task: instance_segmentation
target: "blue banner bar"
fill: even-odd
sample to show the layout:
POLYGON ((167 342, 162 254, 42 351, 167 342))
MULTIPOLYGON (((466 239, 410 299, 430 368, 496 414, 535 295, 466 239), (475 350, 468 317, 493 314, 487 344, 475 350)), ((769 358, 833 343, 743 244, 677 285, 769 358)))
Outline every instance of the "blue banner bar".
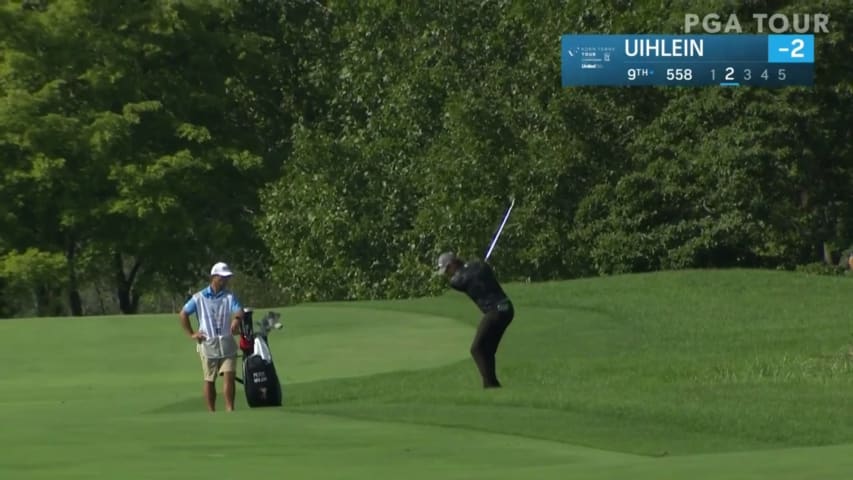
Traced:
POLYGON ((798 35, 760 35, 738 34, 707 35, 563 35, 561 41, 562 87, 579 86, 679 85, 686 86, 705 86, 709 85, 778 87, 813 84, 814 70, 814 36, 810 34, 798 35))

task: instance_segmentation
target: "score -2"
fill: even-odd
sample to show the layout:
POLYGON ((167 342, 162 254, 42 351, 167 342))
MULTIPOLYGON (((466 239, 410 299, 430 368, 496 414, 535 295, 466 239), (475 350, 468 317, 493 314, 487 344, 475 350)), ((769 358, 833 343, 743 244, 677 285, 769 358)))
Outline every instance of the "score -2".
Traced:
POLYGON ((806 35, 768 35, 768 63, 814 63, 814 34, 806 35))

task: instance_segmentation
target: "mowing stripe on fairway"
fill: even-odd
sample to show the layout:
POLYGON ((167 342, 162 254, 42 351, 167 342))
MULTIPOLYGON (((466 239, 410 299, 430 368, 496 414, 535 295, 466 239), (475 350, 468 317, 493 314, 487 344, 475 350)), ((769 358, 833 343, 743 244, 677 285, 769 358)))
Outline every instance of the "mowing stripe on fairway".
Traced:
MULTIPOLYGON (((450 364, 466 358, 473 333, 472 327, 443 316, 355 308, 310 306, 282 309, 285 328, 270 335, 270 345, 281 381, 286 384, 332 378, 341 378, 368 375, 382 372, 424 369, 450 364)), ((0 373, 0 388, 37 384, 41 387, 125 383, 132 376, 135 382, 185 379, 192 386, 198 380, 200 368, 194 346, 182 335, 175 316, 138 316, 135 322, 109 317, 86 317, 78 319, 10 320, 0 323, 0 334, 11 347, 10 358, 22 358, 29 353, 36 323, 47 333, 38 337, 36 356, 25 362, 17 362, 15 372, 0 373)))
POLYGON ((183 479, 230 478, 243 474, 249 461, 253 475, 294 478, 366 480, 376 478, 436 478, 505 479, 656 479, 715 480, 719 478, 753 480, 770 478, 786 480, 803 479, 803 472, 812 472, 814 478, 833 480, 847 478, 853 463, 853 445, 758 452, 747 452, 654 459, 508 435, 438 427, 344 419, 330 416, 289 413, 270 415, 271 411, 251 410, 232 415, 211 416, 202 412, 147 416, 116 415, 102 418, 103 424, 91 422, 94 416, 71 417, 37 429, 14 421, 15 430, 0 433, 5 459, 0 466, 0 477, 24 480, 104 478, 149 479, 179 478, 183 479), (109 435, 103 428, 109 423, 109 435))

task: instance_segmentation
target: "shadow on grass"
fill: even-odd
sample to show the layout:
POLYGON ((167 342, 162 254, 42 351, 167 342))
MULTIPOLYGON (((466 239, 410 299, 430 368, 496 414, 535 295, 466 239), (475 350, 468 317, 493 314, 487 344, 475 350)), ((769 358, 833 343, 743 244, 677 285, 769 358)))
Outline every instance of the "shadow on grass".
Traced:
POLYGON ((40 472, 49 469, 62 469, 76 466, 78 462, 72 461, 63 461, 47 460, 43 458, 39 458, 37 461, 5 460, 5 458, 2 466, 6 469, 18 472, 40 472))
MULTIPOLYGON (((190 397, 181 400, 156 407, 143 412, 143 414, 167 414, 196 413, 205 411, 204 399, 200 396, 190 397)), ((287 406, 286 399, 282 407, 264 407, 250 408, 246 402, 243 390, 236 391, 235 409, 239 411, 247 410, 282 411, 287 406)), ((224 410, 224 400, 220 393, 217 398, 217 410, 224 410)))
POLYGON ((197 412, 204 408, 204 400, 199 396, 188 398, 176 402, 167 404, 145 411, 144 414, 161 414, 184 413, 188 413, 197 412))

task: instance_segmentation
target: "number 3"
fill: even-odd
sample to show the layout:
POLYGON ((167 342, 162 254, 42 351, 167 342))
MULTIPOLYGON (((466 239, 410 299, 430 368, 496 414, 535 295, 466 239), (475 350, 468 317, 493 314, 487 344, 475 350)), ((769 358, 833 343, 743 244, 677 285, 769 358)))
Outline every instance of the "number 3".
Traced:
POLYGON ((744 79, 747 81, 751 80, 751 70, 749 69, 745 69, 744 74, 744 79))

